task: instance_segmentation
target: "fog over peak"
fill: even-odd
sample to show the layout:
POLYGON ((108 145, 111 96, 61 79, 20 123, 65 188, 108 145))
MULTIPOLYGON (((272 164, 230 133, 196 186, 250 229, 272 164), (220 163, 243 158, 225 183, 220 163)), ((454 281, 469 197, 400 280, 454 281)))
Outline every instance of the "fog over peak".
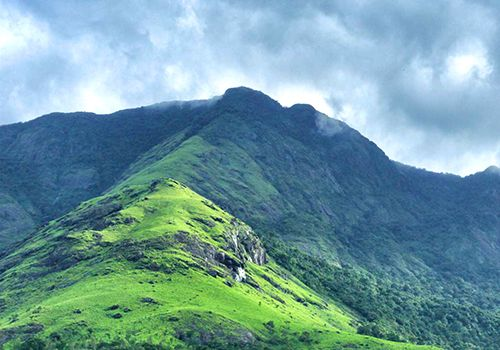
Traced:
POLYGON ((169 100, 205 99, 222 94, 230 87, 243 85, 262 91, 285 106, 307 102, 320 111, 349 124, 374 141, 393 159, 430 170, 469 174, 500 163, 500 80, 499 3, 491 1, 445 1, 421 2, 399 1, 272 1, 231 2, 227 1, 151 1, 145 2, 125 1, 0 1, 0 124, 30 119, 50 112, 84 110, 102 113, 169 100))

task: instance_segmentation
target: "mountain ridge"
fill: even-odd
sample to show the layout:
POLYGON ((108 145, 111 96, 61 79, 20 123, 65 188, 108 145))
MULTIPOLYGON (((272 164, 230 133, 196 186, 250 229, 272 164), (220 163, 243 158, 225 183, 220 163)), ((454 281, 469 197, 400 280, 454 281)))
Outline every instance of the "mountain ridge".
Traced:
POLYGON ((84 200, 129 186, 142 185, 163 177, 175 178, 252 226, 279 263, 310 286, 362 315, 364 324, 359 331, 375 336, 441 345, 451 348, 494 348, 498 335, 498 283, 500 244, 499 179, 487 173, 463 177, 429 172, 394 162, 375 144, 342 122, 328 118, 309 106, 301 104, 286 108, 262 93, 243 88, 229 90, 229 95, 193 105, 177 103, 156 108, 146 107, 118 112, 109 117, 95 117, 103 127, 96 131, 91 123, 81 125, 77 134, 66 125, 65 143, 48 128, 23 135, 21 139, 31 141, 22 143, 0 127, 0 144, 10 144, 18 156, 26 153, 26 159, 38 159, 37 172, 48 175, 41 180, 24 178, 18 167, 0 174, 0 191, 7 199, 7 204, 0 203, 0 212, 17 212, 20 235, 28 233, 26 219, 33 218, 32 226, 45 222, 37 208, 51 208, 54 202, 61 203, 57 211, 46 214, 45 219, 65 213, 84 200), (436 307, 442 308, 446 314, 455 315, 452 321, 441 315, 432 316, 436 307), (31 202, 32 196, 44 198, 44 202, 31 202), (443 325, 452 325, 453 332, 442 330, 443 325), (49 158, 55 150, 59 156, 57 160, 49 158), (87 183, 89 188, 70 187, 87 183), (49 183, 48 191, 39 185, 49 183), (37 155, 43 149, 45 156, 37 155))

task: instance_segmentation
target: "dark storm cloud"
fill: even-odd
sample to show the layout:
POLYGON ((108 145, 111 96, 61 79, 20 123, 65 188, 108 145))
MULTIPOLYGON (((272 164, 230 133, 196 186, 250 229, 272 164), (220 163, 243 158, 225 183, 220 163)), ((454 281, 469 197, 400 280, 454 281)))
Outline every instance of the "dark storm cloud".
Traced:
POLYGON ((394 159, 436 170, 469 173, 500 161, 499 73, 500 47, 498 39, 499 9, 495 2, 449 1, 182 1, 51 1, 26 1, 15 4, 0 1, 0 123, 23 120, 52 111, 86 110, 107 112, 126 107, 149 104, 163 100, 205 98, 222 93, 227 87, 245 85, 262 90, 286 105, 305 101, 332 116, 345 121, 372 139, 394 159))

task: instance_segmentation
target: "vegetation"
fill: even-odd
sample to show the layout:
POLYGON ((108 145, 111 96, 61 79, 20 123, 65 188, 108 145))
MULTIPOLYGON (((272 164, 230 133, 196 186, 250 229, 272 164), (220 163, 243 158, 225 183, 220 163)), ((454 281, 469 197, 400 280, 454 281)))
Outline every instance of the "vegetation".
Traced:
MULTIPOLYGON (((185 299, 171 298, 169 292, 195 296, 185 291, 190 282, 228 298, 256 295, 233 303, 219 302, 196 298, 188 303, 211 335, 210 319, 225 325, 224 329, 244 329, 254 336, 253 346, 322 347, 358 346, 365 338, 371 348, 383 343, 364 335, 443 346, 449 349, 495 349, 500 340, 499 313, 500 297, 499 205, 500 175, 489 170, 466 178, 417 170, 391 161, 377 146, 343 123, 320 116, 311 106, 297 105, 285 109, 264 94, 245 88, 229 89, 221 99, 207 103, 165 104, 99 116, 85 114, 49 115, 28 123, 0 127, 0 147, 5 150, 0 158, 0 242, 1 257, 0 301, 1 339, 10 339, 12 334, 38 334, 33 341, 50 347, 58 339, 49 337, 53 333, 81 334, 61 337, 66 341, 88 341, 96 347, 120 347, 126 342, 138 347, 161 346, 156 313, 148 322, 141 298, 161 299, 145 292, 151 287, 170 301, 151 305, 165 313, 180 312, 185 299), (207 262, 198 255, 220 249, 237 261, 243 261, 225 248, 232 218, 228 212, 250 224, 264 241, 271 258, 263 266, 245 261, 249 281, 235 283, 235 269, 207 262), (163 176, 177 179, 225 210, 220 223, 195 204, 195 210, 167 211, 183 191, 154 206, 153 194, 132 194, 147 191, 152 181, 163 176), (306 307, 267 280, 265 275, 282 287, 286 280, 300 299, 309 294, 328 303, 328 311, 309 301, 306 307), (100 305, 100 292, 116 286, 110 293, 119 300, 118 291, 131 290, 131 300, 100 305), (253 321, 235 305, 241 302, 251 305, 252 314, 262 306, 279 306, 270 314, 258 312, 253 321), (28 314, 40 304, 50 308, 61 307, 56 319, 28 314), (128 332, 144 322, 146 335, 139 337, 128 332), (106 329, 121 323, 126 324, 119 335, 106 329), (172 277, 171 288, 154 280, 172 277), (115 312, 102 310, 116 304, 121 307, 115 312), (86 322, 84 326, 70 325, 79 318, 86 322), (82 306, 99 305, 89 313, 82 306), (173 224, 166 223, 163 217, 174 217, 173 224), (90 328, 92 335, 75 331, 90 328), (66 301, 81 299, 86 305, 66 301), (130 324, 131 315, 142 315, 130 324), (82 201, 104 194, 77 207, 82 201), (53 219, 47 227, 33 230, 53 219), (122 306, 136 311, 126 313, 122 306)), ((180 340, 171 322, 167 322, 164 347, 197 343, 196 331, 180 340)), ((234 339, 234 331, 227 335, 207 338, 234 339)), ((196 320, 183 314, 179 319, 196 320)))
POLYGON ((354 317, 331 302, 322 298, 268 258, 260 242, 246 225, 174 180, 158 180, 148 185, 127 187, 112 194, 85 202, 74 211, 53 222, 2 260, 0 289, 4 307, 0 319, 0 337, 6 349, 41 348, 70 348, 76 344, 81 348, 137 348, 156 349, 193 346, 203 348, 257 348, 320 348, 333 345, 377 349, 413 349, 411 345, 386 342, 356 334, 354 317))
POLYGON ((499 341, 500 315, 494 311, 494 305, 498 305, 498 294, 485 290, 478 294, 474 287, 461 280, 443 281, 436 277, 408 282, 382 275, 376 276, 361 268, 350 265, 341 267, 333 265, 324 260, 307 255, 275 238, 267 238, 266 246, 270 248, 270 253, 279 263, 312 288, 341 302, 362 317, 364 321, 358 328, 358 333, 391 340, 434 344, 453 349, 495 349, 499 341), (475 300, 476 305, 482 303, 483 309, 466 300, 475 300), (444 290, 439 287, 445 284, 450 288, 444 290))

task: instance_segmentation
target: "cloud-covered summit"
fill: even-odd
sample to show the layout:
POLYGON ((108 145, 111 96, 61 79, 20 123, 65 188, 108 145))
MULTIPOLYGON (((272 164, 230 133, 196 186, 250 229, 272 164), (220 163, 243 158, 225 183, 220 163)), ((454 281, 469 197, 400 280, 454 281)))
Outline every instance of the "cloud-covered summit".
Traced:
POLYGON ((500 101, 499 97, 500 79, 499 5, 492 1, 271 1, 236 2, 232 1, 20 1, 0 1, 0 124, 29 119, 48 112, 81 110, 104 112, 168 100, 199 99, 222 94, 228 87, 244 85, 261 90, 286 106, 301 102, 312 104, 319 110, 348 123, 373 140, 395 160, 435 170, 465 174, 481 170, 492 164, 500 165, 500 101))

